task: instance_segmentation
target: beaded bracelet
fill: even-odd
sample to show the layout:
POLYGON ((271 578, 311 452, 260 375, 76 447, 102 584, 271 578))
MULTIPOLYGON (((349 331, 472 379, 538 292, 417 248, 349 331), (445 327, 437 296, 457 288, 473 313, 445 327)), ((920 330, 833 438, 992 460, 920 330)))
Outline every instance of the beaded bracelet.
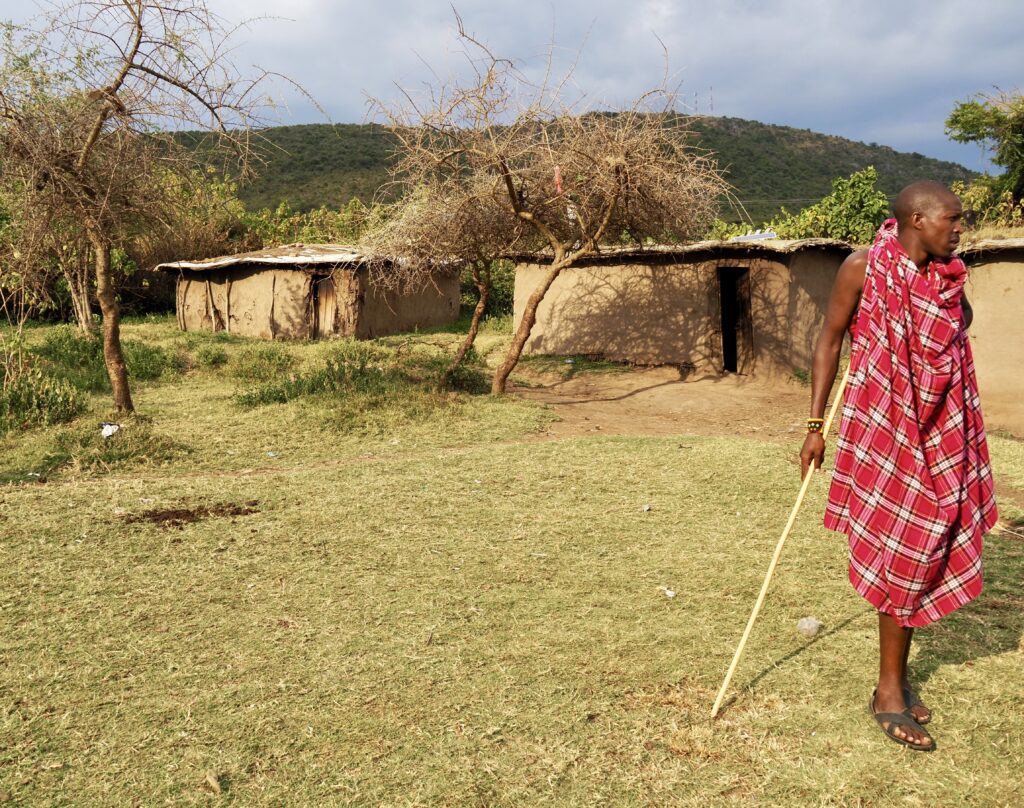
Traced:
POLYGON ((807 418, 807 429, 808 433, 821 433, 823 430, 824 422, 824 418, 807 418))

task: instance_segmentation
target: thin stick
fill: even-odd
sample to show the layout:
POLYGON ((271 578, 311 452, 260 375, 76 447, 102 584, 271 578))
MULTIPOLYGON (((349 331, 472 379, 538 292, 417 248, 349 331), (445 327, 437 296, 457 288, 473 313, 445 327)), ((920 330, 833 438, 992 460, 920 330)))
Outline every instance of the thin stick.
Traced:
MULTIPOLYGON (((759 595, 724 680, 719 691, 711 713, 712 719, 717 716, 729 684, 741 657, 747 641, 765 599, 773 573, 782 553, 783 547, 791 531, 815 469, 813 459, 803 481, 797 498, 773 555, 759 595)), ((823 439, 827 436, 836 413, 841 409, 844 392, 849 378, 850 370, 848 366, 841 381, 828 417, 823 429, 823 439)))

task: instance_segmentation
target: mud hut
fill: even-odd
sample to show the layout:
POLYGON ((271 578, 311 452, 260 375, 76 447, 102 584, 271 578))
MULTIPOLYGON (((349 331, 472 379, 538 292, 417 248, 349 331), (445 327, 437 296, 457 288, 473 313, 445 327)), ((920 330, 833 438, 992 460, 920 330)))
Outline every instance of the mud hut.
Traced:
POLYGON ((179 328, 184 331, 225 331, 235 334, 266 339, 323 339, 342 336, 366 339, 448 323, 457 319, 460 299, 458 273, 438 270, 431 284, 422 289, 404 293, 384 291, 371 284, 369 268, 363 256, 351 247, 330 244, 294 245, 198 261, 180 261, 161 264, 156 269, 176 275, 176 309, 179 328))
MULTIPOLYGON (((685 370, 702 374, 805 373, 812 365, 812 354, 836 271, 852 248, 843 242, 823 239, 790 241, 760 239, 632 249, 610 249, 562 272, 546 295, 525 352, 535 354, 583 354, 646 365, 676 365, 685 370)), ((515 321, 520 321, 526 300, 539 283, 546 269, 544 261, 532 256, 516 256, 515 321)))
POLYGON ((986 424, 992 428, 1007 430, 1019 436, 1024 436, 1024 375, 1021 371, 1024 353, 1024 238, 977 241, 959 251, 970 269, 966 293, 974 310, 974 320, 970 330, 971 341, 986 424))

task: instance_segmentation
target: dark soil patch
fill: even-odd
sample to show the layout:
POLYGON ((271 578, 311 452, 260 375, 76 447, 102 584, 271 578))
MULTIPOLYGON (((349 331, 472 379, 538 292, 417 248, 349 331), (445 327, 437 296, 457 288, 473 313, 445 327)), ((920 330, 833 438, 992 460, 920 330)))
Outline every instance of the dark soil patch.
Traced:
POLYGON ((231 517, 248 515, 259 512, 257 500, 250 500, 243 505, 232 503, 228 503, 187 507, 183 506, 170 508, 151 509, 135 514, 131 514, 124 517, 125 523, 134 523, 151 522, 166 528, 176 528, 181 529, 187 524, 193 523, 210 517, 231 517))

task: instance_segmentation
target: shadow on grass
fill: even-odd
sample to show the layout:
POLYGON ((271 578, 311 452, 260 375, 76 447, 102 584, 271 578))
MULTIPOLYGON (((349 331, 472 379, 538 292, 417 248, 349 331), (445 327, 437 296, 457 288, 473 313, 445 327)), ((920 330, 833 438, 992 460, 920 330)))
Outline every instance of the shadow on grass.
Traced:
MULTIPOLYGON (((985 560, 986 589, 976 600, 936 623, 914 632, 917 654, 911 666, 912 681, 923 686, 941 666, 970 664, 981 658, 1019 651, 1024 633, 1024 594, 1018 584, 1024 576, 1024 540, 1011 534, 1007 536, 991 536, 986 539, 985 560)), ((723 703, 722 710, 727 709, 743 694, 756 687, 768 674, 796 658, 817 643, 838 633, 858 619, 869 619, 874 628, 874 612, 869 608, 854 614, 768 665, 740 687, 723 703)))
POLYGON ((1024 540, 1010 534, 997 534, 987 536, 984 554, 985 572, 985 590, 977 599, 943 619, 914 634, 919 651, 913 666, 915 678, 923 682, 943 665, 962 665, 987 656, 995 656, 1018 651, 1024 634, 1024 594, 1018 584, 1024 577, 1024 540))
POLYGON ((730 707, 739 697, 753 689, 769 674, 778 668, 798 657, 817 643, 840 632, 856 620, 869 616, 870 612, 860 611, 849 616, 828 630, 820 633, 802 645, 769 664, 743 685, 736 688, 734 695, 726 699, 722 705, 721 710, 723 711, 730 707))

